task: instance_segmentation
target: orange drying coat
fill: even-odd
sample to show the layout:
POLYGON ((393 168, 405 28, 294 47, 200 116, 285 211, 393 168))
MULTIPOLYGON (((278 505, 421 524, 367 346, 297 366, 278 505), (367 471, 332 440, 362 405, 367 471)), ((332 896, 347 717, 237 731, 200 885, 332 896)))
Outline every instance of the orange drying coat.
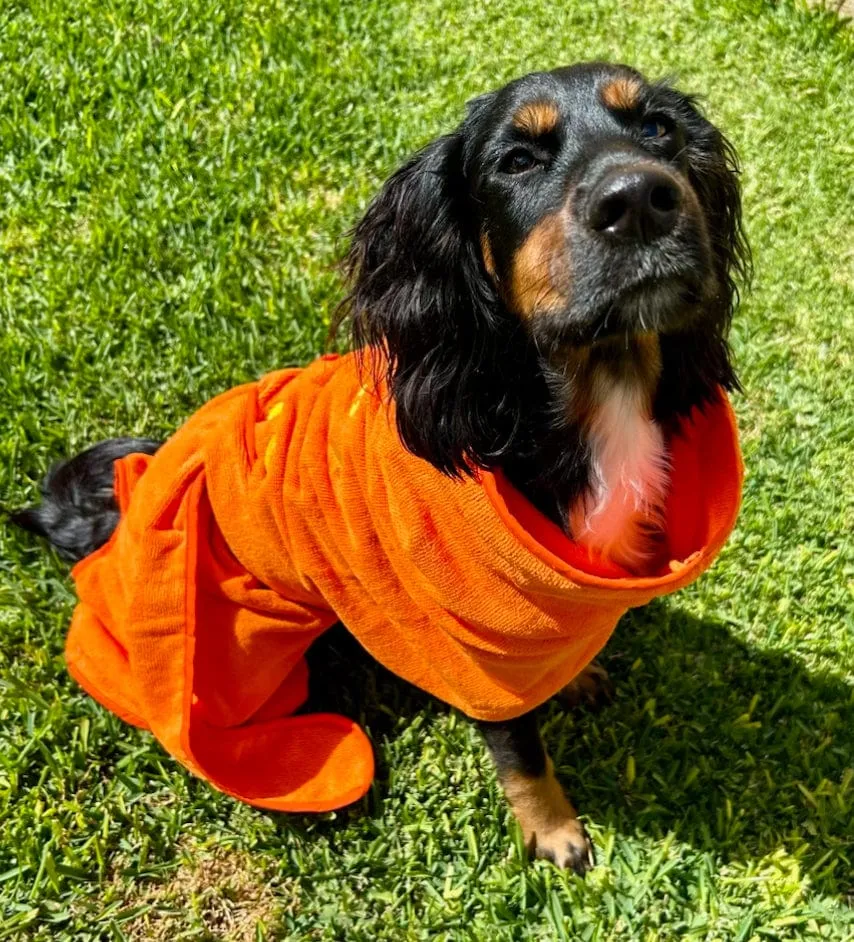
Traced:
POLYGON ((734 416, 724 394, 702 413, 697 411, 670 444, 672 479, 666 510, 666 556, 651 576, 633 577, 613 565, 596 564, 554 524, 535 510, 499 473, 482 472, 474 479, 453 481, 402 448, 391 407, 362 380, 357 360, 352 356, 322 358, 305 369, 285 370, 232 390, 207 403, 153 456, 131 455, 116 464, 116 494, 123 515, 111 541, 73 570, 79 596, 65 651, 70 671, 91 695, 129 722, 147 728, 184 766, 230 795, 263 808, 317 812, 343 806, 365 794, 374 773, 371 746, 358 725, 333 714, 293 715, 307 697, 306 649, 339 618, 373 656, 396 674, 477 719, 502 720, 530 711, 574 678, 604 646, 623 612, 693 581, 713 560, 736 522, 742 472, 734 416))

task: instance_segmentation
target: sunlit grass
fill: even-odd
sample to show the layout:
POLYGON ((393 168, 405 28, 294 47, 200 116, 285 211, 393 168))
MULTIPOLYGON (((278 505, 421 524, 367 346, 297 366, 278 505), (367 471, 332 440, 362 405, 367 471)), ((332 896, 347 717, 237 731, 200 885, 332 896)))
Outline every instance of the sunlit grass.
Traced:
POLYGON ((854 893, 854 464, 854 39, 832 20, 788 2, 661 0, 469 3, 458 0, 300 3, 137 0, 12 3, 0 6, 0 496, 4 507, 27 501, 49 462, 109 434, 164 435, 213 393, 275 367, 307 361, 320 351, 341 287, 335 271, 345 233, 379 183, 407 154, 460 119, 466 99, 523 72, 592 57, 625 60, 701 94, 743 157, 747 227, 755 253, 756 279, 734 327, 733 344, 747 395, 737 400, 749 476, 740 527, 717 565, 697 586, 625 619, 605 654, 619 691, 615 704, 598 715, 549 713, 544 731, 559 772, 588 822, 601 863, 584 883, 543 863, 526 864, 479 738, 467 722, 411 694, 365 665, 345 668, 378 751, 378 783, 361 806, 323 818, 281 818, 237 804, 183 773, 148 735, 129 728, 87 699, 65 674, 61 646, 74 599, 64 567, 29 540, 0 526, 0 938, 69 939, 228 938, 228 906, 264 938, 375 940, 428 939, 850 939, 854 893), (243 898, 221 861, 245 861, 247 851, 270 890, 243 898), (219 882, 205 896, 197 873, 219 882))

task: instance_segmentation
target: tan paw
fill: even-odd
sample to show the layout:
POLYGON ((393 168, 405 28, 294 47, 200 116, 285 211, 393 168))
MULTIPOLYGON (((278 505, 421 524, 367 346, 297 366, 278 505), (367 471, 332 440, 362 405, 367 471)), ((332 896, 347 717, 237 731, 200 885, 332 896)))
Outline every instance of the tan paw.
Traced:
POLYGON ((576 818, 571 818, 564 821, 560 826, 539 834, 535 833, 525 834, 527 850, 535 857, 549 860, 562 869, 569 869, 582 876, 595 866, 595 852, 591 841, 582 823, 576 818))
POLYGON ((529 776, 515 772, 506 773, 501 781, 512 809, 521 829, 528 851, 534 856, 550 860, 561 868, 570 869, 582 876, 595 865, 595 855, 589 837, 555 776, 552 760, 548 759, 543 775, 529 776))
POLYGON ((614 694, 614 686, 607 672, 598 661, 594 660, 578 675, 568 684, 558 692, 555 696, 566 708, 572 708, 582 705, 589 707, 600 707, 612 701, 614 694))

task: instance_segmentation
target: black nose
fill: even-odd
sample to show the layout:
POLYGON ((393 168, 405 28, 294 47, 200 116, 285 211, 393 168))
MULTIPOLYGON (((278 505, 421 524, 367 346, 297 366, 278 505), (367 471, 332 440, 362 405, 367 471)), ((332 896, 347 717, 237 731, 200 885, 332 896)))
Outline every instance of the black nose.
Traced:
POLYGON ((681 200, 679 187, 671 176, 661 169, 644 167, 630 169, 622 168, 609 172, 594 188, 590 195, 588 205, 588 224, 593 230, 612 237, 650 242, 672 230, 678 217, 681 200))

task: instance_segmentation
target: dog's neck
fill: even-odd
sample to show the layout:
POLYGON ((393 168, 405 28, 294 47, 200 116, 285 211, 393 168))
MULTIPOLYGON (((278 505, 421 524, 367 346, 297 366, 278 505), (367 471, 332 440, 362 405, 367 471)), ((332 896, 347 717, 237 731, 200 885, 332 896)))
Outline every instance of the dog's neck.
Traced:
POLYGON ((662 531, 662 511, 669 484, 669 467, 665 436, 653 416, 653 403, 661 371, 661 357, 657 335, 646 334, 585 348, 565 350, 550 365, 564 375, 561 394, 569 426, 579 431, 587 448, 587 485, 567 504, 566 523, 574 540, 588 548, 592 558, 614 562, 633 572, 640 574, 655 556, 662 531))

